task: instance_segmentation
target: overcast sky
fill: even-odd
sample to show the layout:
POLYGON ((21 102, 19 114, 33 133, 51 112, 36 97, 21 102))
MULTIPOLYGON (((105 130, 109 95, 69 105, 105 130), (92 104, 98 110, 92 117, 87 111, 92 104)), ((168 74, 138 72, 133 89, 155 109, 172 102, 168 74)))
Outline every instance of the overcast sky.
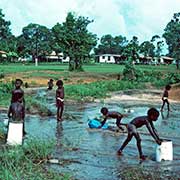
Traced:
POLYGON ((0 7, 5 15, 5 19, 11 21, 11 27, 13 35, 20 35, 23 27, 28 25, 30 23, 37 23, 45 26, 50 28, 56 24, 57 22, 62 23, 65 19, 67 12, 72 11, 76 13, 83 16, 88 17, 94 21, 89 27, 90 31, 96 34, 100 37, 105 34, 120 35, 126 36, 130 40, 133 35, 137 36, 141 42, 146 40, 150 40, 153 35, 157 34, 162 35, 164 29, 167 24, 172 18, 174 13, 180 12, 180 0, 0 0, 0 7))

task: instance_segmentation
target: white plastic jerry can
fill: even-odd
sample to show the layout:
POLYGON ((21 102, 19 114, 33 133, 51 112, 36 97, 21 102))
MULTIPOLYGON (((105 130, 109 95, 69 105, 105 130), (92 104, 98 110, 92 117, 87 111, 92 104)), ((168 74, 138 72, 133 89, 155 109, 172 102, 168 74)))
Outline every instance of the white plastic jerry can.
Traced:
POLYGON ((157 162, 161 162, 161 160, 173 160, 173 145, 171 140, 163 140, 161 144, 162 145, 157 145, 156 150, 156 160, 157 162))
POLYGON ((23 123, 19 122, 21 123, 17 123, 9 122, 8 130, 7 139, 7 144, 10 145, 22 145, 23 139, 23 123))

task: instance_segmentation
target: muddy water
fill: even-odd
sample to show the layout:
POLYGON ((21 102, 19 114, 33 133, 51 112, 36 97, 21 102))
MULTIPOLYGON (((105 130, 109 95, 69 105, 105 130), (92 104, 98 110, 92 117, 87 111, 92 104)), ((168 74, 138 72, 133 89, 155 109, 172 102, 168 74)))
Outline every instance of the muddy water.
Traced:
MULTIPOLYGON (((139 130, 142 140, 142 146, 144 154, 148 156, 148 160, 140 163, 136 146, 136 143, 134 139, 129 143, 125 149, 122 157, 117 157, 116 152, 126 137, 127 133, 119 132, 116 131, 115 123, 112 119, 107 122, 112 126, 114 126, 112 130, 104 130, 100 129, 96 130, 87 128, 88 117, 89 119, 100 116, 99 110, 104 105, 111 110, 115 110, 124 113, 125 110, 131 110, 127 117, 122 120, 124 122, 129 122, 134 117, 144 115, 148 108, 153 106, 159 109, 161 104, 150 102, 138 101, 129 99, 128 101, 118 103, 102 102, 89 104, 69 105, 65 107, 64 120, 62 123, 56 123, 56 116, 46 117, 34 116, 28 115, 26 118, 26 130, 30 138, 32 136, 39 139, 55 139, 56 143, 56 147, 52 156, 55 158, 59 159, 60 164, 49 164, 48 166, 58 172, 70 174, 77 179, 90 180, 114 180, 119 179, 123 169, 127 169, 129 167, 142 167, 146 168, 150 171, 158 171, 161 178, 168 178, 169 176, 180 177, 180 135, 179 131, 180 125, 180 103, 174 103, 174 111, 168 114, 167 111, 163 112, 155 124, 161 138, 170 139, 173 141, 173 161, 155 162, 155 149, 156 145, 153 139, 144 127, 139 130)), ((55 107, 51 109, 55 111, 55 107)))

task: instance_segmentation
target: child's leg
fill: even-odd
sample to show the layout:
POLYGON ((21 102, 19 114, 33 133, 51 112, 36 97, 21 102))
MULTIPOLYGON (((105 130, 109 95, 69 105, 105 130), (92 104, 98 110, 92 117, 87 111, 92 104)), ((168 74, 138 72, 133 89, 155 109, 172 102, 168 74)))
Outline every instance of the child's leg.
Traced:
POLYGON ((116 123, 117 127, 121 129, 123 132, 124 130, 125 129, 121 126, 120 125, 121 118, 117 118, 116 123))
POLYGON ((57 120, 59 120, 60 116, 60 107, 58 105, 57 110, 57 120))
POLYGON ((163 100, 163 104, 162 105, 161 110, 162 112, 165 104, 165 100, 163 100))
POLYGON ((62 120, 62 116, 64 108, 63 104, 60 108, 60 112, 59 115, 60 120, 62 120))
POLYGON ((166 100, 168 111, 170 111, 170 105, 168 100, 166 100))
POLYGON ((133 136, 133 135, 128 133, 128 135, 126 139, 120 148, 117 153, 118 153, 120 156, 123 150, 126 146, 131 140, 133 136))
POLYGON ((137 143, 138 150, 140 158, 144 157, 143 156, 141 145, 141 139, 138 132, 137 131, 134 135, 136 139, 137 143))

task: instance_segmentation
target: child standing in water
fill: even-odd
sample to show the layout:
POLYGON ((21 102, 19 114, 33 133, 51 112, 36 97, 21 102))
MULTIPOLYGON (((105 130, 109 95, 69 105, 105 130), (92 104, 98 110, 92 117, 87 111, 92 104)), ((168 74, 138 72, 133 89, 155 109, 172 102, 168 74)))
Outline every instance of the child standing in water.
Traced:
POLYGON ((55 80, 51 79, 50 79, 47 84, 48 84, 48 88, 46 89, 51 90, 52 90, 54 85, 53 82, 55 80))
POLYGON ((157 120, 159 116, 159 112, 154 108, 150 108, 147 113, 147 116, 142 116, 134 118, 127 126, 128 131, 128 135, 126 139, 120 148, 117 153, 118 155, 122 155, 122 151, 131 140, 133 136, 136 138, 138 151, 139 151, 139 155, 140 159, 145 160, 145 157, 142 152, 141 143, 141 139, 139 133, 138 134, 137 129, 145 125, 149 131, 152 137, 155 139, 156 143, 160 145, 162 141, 159 137, 153 124, 154 123, 152 122, 157 120))
POLYGON ((167 104, 168 111, 170 111, 170 105, 168 100, 169 92, 168 92, 171 88, 171 86, 170 85, 167 85, 166 84, 165 89, 163 93, 162 99, 163 103, 160 111, 163 111, 163 109, 166 102, 167 104))
POLYGON ((58 87, 56 91, 56 99, 57 113, 57 121, 62 121, 62 116, 64 108, 64 91, 63 82, 62 80, 58 80, 56 83, 56 84, 58 87))

